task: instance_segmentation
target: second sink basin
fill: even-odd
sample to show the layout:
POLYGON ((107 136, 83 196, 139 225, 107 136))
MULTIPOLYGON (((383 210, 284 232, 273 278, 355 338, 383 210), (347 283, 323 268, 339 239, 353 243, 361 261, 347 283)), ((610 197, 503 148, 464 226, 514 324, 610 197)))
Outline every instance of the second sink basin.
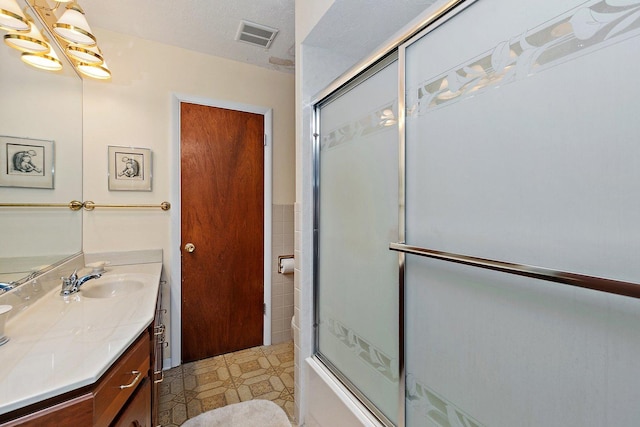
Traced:
POLYGON ((80 291, 80 295, 87 298, 108 298, 127 295, 144 288, 144 282, 135 278, 127 277, 130 275, 116 275, 118 276, 104 277, 84 284, 80 291))

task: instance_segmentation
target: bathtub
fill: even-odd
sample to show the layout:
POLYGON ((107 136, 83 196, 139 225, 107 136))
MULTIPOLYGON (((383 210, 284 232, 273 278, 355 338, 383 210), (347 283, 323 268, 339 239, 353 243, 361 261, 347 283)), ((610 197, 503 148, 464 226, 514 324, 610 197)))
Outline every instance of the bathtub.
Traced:
POLYGON ((304 370, 307 378, 305 390, 306 396, 306 408, 304 422, 304 427, 384 427, 381 423, 362 405, 354 395, 348 391, 330 371, 318 360, 314 357, 310 357, 305 360, 304 370))

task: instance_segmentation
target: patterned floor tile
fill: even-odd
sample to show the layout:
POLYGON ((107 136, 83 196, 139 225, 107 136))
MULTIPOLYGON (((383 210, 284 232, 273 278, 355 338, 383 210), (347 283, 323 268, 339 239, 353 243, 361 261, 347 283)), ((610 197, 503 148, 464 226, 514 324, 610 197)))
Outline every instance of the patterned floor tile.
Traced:
POLYGON ((264 357, 264 354, 260 346, 247 349, 235 352, 223 355, 223 356, 228 364, 233 363, 238 363, 242 362, 256 359, 260 357, 264 357))
POLYGON ((160 425, 167 427, 180 426, 187 418, 186 400, 182 373, 182 369, 180 367, 164 371, 163 381, 160 385, 159 392, 159 413, 158 413, 160 425))
POLYGON ((168 427, 179 426, 187 420, 187 408, 185 404, 171 403, 169 404, 160 404, 158 416, 158 420, 160 424, 164 427, 168 427))
POLYGON ((293 342, 288 342, 286 343, 263 347, 263 352, 274 369, 275 373, 280 379, 286 387, 289 393, 293 394, 295 381, 294 376, 295 367, 293 342))
POLYGON ((266 346, 260 347, 265 355, 281 353, 291 353, 293 356, 294 346, 293 341, 289 341, 271 346, 266 346))
POLYGON ((240 393, 240 388, 243 387, 243 391, 247 387, 261 381, 268 380, 271 376, 275 375, 275 371, 262 351, 259 347, 225 355, 225 358, 234 384, 242 398, 244 391, 240 393))
POLYGON ((193 362, 165 371, 164 380, 160 388, 159 422, 163 427, 178 427, 186 420, 207 411, 231 404, 254 399, 264 399, 273 401, 286 411, 293 427, 295 426, 294 377, 294 349, 292 341, 271 346, 255 347, 237 352, 193 362))
POLYGON ((210 370, 202 369, 191 370, 185 368, 184 383, 185 390, 191 390, 200 393, 211 389, 223 387, 226 388, 232 388, 234 387, 229 370, 225 364, 212 366, 210 370), (193 373, 186 373, 190 371, 193 373))
POLYGON ((292 423, 292 425, 296 425, 294 424, 295 418, 295 404, 293 395, 290 394, 288 397, 283 399, 283 403, 284 404, 280 405, 285 411, 286 412, 289 419, 292 423))

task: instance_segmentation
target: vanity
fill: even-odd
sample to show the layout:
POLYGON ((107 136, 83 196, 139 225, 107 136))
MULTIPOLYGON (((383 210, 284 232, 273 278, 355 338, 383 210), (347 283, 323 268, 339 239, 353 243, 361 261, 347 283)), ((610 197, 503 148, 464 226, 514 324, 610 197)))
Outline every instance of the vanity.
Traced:
POLYGON ((147 258, 146 262, 124 263, 115 262, 108 265, 102 277, 85 282, 78 292, 67 296, 60 296, 61 275, 67 277, 79 267, 79 274, 86 274, 84 255, 79 255, 30 283, 21 284, 21 295, 13 295, 18 289, 0 296, 2 304, 12 304, 17 310, 5 325, 5 334, 10 340, 0 348, 0 426, 157 426, 157 390, 162 379, 162 351, 164 344, 164 328, 162 324, 160 280, 162 270, 161 250, 158 256, 147 258))

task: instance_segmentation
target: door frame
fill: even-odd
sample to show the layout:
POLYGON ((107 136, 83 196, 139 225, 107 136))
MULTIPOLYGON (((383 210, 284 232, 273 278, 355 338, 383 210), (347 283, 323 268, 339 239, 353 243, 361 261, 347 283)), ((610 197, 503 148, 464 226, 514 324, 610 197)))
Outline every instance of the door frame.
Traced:
POLYGON ((265 146, 264 155, 264 254, 264 293, 263 300, 266 308, 263 321, 263 345, 271 345, 271 307, 272 221, 272 119, 272 108, 214 99, 177 93, 173 93, 171 120, 172 130, 171 191, 171 247, 169 256, 170 262, 170 342, 171 359, 167 366, 174 367, 179 366, 182 360, 181 347, 181 285, 182 281, 181 260, 181 197, 180 144, 180 104, 184 102, 258 114, 264 117, 265 146))

